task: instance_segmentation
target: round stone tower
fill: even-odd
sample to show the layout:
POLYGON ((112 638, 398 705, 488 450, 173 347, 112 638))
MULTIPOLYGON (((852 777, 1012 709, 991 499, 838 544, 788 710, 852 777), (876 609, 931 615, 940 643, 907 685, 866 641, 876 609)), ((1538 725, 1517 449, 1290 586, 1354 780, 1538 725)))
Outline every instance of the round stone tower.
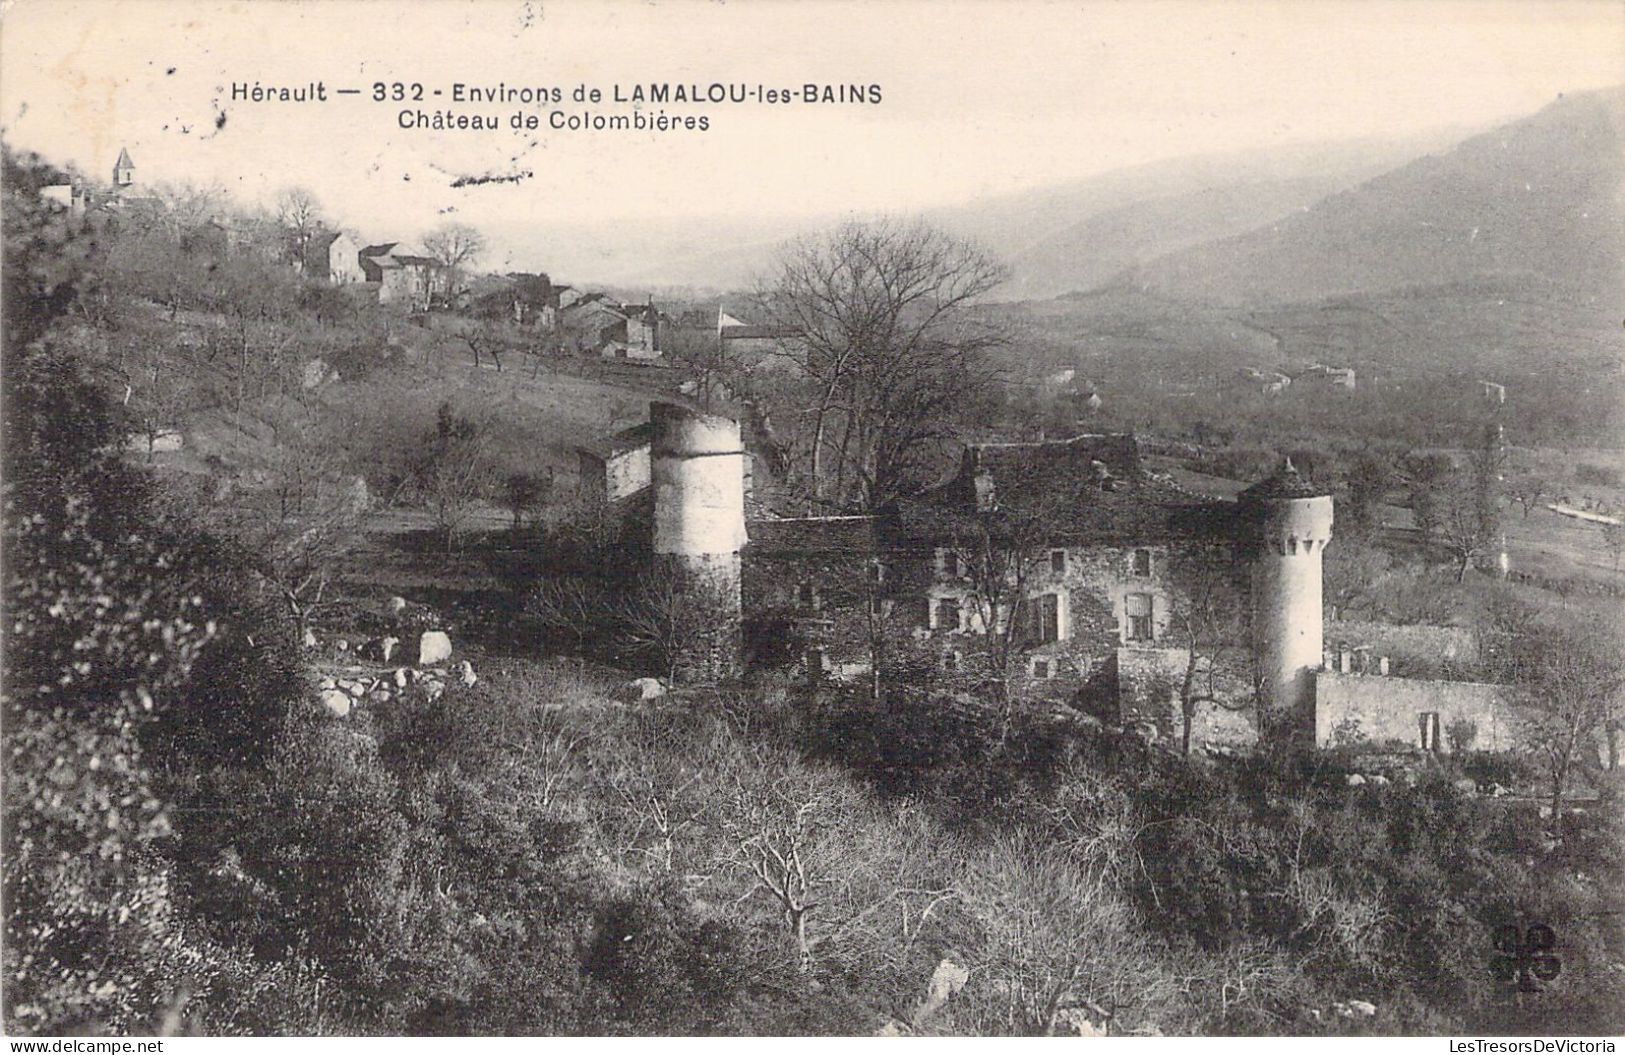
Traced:
POLYGON ((1252 566, 1252 628, 1255 666, 1262 703, 1281 732, 1313 738, 1315 725, 1315 671, 1321 666, 1323 645, 1322 584, 1323 551, 1332 538, 1333 498, 1303 479, 1288 458, 1278 472, 1243 492, 1239 499, 1248 509, 1257 547, 1252 566))
POLYGON ((744 513, 744 450, 738 421, 660 402, 651 404, 651 472, 653 492, 653 550, 657 574, 670 574, 683 590, 701 600, 707 617, 715 613, 716 630, 704 656, 696 655, 691 666, 713 676, 724 676, 737 670, 740 654, 741 594, 740 551, 746 540, 744 513))

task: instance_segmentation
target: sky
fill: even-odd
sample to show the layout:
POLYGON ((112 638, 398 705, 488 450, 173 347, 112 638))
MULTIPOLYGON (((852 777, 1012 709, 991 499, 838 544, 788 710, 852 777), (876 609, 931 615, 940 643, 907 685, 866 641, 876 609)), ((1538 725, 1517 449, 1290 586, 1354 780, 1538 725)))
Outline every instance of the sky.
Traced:
POLYGON ((1210 3, 1173 0, 1086 3, 814 0, 643 0, 350 0, 218 3, 211 0, 11 0, 0 13, 0 136, 105 180, 121 146, 130 149, 140 182, 215 182, 244 202, 270 203, 287 186, 310 189, 334 219, 370 240, 407 238, 454 219, 492 231, 510 264, 536 266, 507 232, 570 224, 601 229, 722 218, 789 218, 916 209, 1042 186, 1164 158, 1327 140, 1398 136, 1445 126, 1479 127, 1535 111, 1562 93, 1625 83, 1625 3, 1471 0, 1210 3), (630 115, 629 104, 572 102, 571 91, 583 83, 610 92, 652 82, 756 85, 879 84, 880 104, 666 105, 646 109, 709 119, 708 131, 592 132, 548 129, 549 113, 630 115), (452 103, 453 84, 559 87, 562 104, 452 103), (401 109, 493 115, 505 126, 495 131, 401 129, 401 109), (328 102, 233 101, 231 84, 301 87, 320 80, 328 102), (423 84, 421 103, 373 102, 372 83, 423 84), (542 121, 533 132, 505 127, 516 111, 542 121), (461 176, 517 176, 514 180, 453 186, 461 176))

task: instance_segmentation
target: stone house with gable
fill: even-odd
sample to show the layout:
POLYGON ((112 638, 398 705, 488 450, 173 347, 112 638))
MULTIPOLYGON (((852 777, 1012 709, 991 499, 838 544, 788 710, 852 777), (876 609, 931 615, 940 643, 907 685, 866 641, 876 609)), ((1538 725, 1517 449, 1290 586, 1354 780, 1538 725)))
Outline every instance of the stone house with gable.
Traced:
POLYGON ((302 271, 307 278, 335 285, 349 285, 369 281, 362 265, 362 248, 356 239, 344 232, 332 231, 320 234, 310 240, 305 247, 302 271))
POLYGON ((435 294, 444 292, 445 282, 437 273, 441 270, 435 260, 412 250, 403 243, 390 242, 366 246, 359 251, 358 260, 366 282, 376 288, 379 303, 401 305, 412 311, 427 311, 435 294))

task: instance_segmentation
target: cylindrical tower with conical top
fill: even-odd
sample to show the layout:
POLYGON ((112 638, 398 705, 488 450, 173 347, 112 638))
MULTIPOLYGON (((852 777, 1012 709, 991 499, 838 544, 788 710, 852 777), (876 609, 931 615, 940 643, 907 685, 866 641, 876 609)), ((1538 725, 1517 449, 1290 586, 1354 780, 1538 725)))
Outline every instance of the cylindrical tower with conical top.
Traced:
POLYGON ((740 552, 746 540, 744 513, 744 451, 739 423, 731 418, 698 412, 671 403, 651 403, 651 473, 653 488, 653 551, 658 574, 671 574, 679 585, 705 601, 707 619, 714 611, 716 630, 705 656, 695 656, 689 666, 716 677, 736 672, 740 657, 741 589, 740 552))
POLYGON ((1322 556, 1332 537, 1333 501, 1329 494, 1304 480, 1288 458, 1276 473, 1241 493, 1240 500, 1249 510, 1257 547, 1252 567, 1252 626, 1255 669, 1261 699, 1276 730, 1313 738, 1315 698, 1314 672, 1322 665, 1323 635, 1322 598, 1322 556))

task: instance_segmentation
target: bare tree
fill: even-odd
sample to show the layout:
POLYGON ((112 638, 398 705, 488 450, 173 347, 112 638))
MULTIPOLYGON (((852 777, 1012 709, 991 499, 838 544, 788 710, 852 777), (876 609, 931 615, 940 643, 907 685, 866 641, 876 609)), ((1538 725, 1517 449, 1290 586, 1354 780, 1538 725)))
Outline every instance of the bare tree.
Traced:
POLYGON ((279 195, 276 205, 276 220, 282 232, 284 254, 287 260, 298 264, 302 271, 306 263, 308 246, 324 229, 321 205, 313 194, 304 188, 290 187, 279 195))
POLYGON ((612 612, 603 581, 579 575, 546 579, 524 598, 524 610, 539 619, 544 627, 572 635, 578 653, 589 636, 603 627, 609 620, 612 612))
POLYGON ((1437 540, 1451 557, 1456 570, 1456 582, 1462 582, 1476 560, 1495 546, 1499 538, 1499 526, 1497 513, 1486 504, 1484 495, 1477 485, 1467 481, 1457 480, 1446 484, 1436 495, 1438 505, 1437 540))
POLYGON ((875 509, 908 490, 923 460, 950 438, 956 413, 967 395, 986 385, 992 373, 982 353, 999 342, 1002 334, 972 311, 973 303, 1003 280, 1006 271, 978 248, 920 223, 876 222, 847 224, 825 235, 791 243, 782 249, 773 277, 755 297, 765 323, 786 336, 779 354, 789 357, 807 380, 812 410, 809 477, 813 500, 822 500, 832 484, 835 500, 875 509))
POLYGON ((521 472, 510 473, 504 480, 504 500, 513 517, 513 528, 516 532, 522 528, 524 515, 540 506, 545 502, 553 487, 553 475, 550 469, 547 473, 521 472))
POLYGON ((1534 508, 1538 507, 1547 494, 1547 485, 1543 476, 1537 471, 1528 471, 1513 477, 1507 486, 1507 492, 1510 498, 1521 507, 1523 519, 1527 519, 1534 508))
POLYGON ((616 610, 623 639, 631 651, 656 663, 669 684, 690 674, 708 671, 714 651, 728 646, 726 636, 738 630, 730 627, 727 616, 733 607, 719 585, 701 581, 685 582, 672 575, 651 574, 644 577, 625 597, 616 610))
POLYGON ((1476 560, 1495 546, 1501 538, 1501 475, 1504 458, 1500 450, 1498 432, 1487 436, 1485 442, 1472 452, 1470 463, 1466 470, 1445 464, 1432 465, 1426 476, 1417 479, 1411 498, 1413 511, 1427 541, 1442 547, 1450 556, 1455 567, 1457 582, 1463 581, 1476 560))
POLYGON ((1083 501, 1091 482, 1069 473, 1047 474, 1035 469, 1006 471, 996 481, 990 476, 974 477, 975 496, 966 496, 973 506, 944 510, 945 559, 952 560, 967 593, 970 629, 985 642, 979 652, 983 675, 990 679, 1008 718, 1012 698, 1011 681, 1017 659, 1043 638, 1042 618, 1034 606, 1032 593, 1046 581, 1052 546, 1061 544, 1083 501))
POLYGON ((931 830, 918 816, 877 812, 852 784, 787 752, 755 747, 738 757, 712 760, 712 765, 726 772, 725 782, 711 794, 721 839, 718 851, 725 878, 745 881, 739 901, 766 900, 782 922, 797 966, 809 971, 817 958, 828 962, 901 964, 930 916, 954 896, 948 872, 954 869, 931 830))
POLYGON ((1617 646, 1625 626, 1616 618, 1579 623, 1566 619, 1558 623, 1529 607, 1504 600, 1490 610, 1488 632, 1493 640, 1489 652, 1505 666, 1500 673, 1512 682, 1521 713, 1521 739, 1546 765, 1553 832, 1559 832, 1564 799, 1579 771, 1597 764, 1603 742, 1607 744, 1607 766, 1617 766, 1617 743, 1625 697, 1625 664, 1617 646))
POLYGON ((1173 1003, 1177 993, 1136 922, 1132 908, 1093 870, 1091 856, 1045 844, 1020 834, 1000 838, 973 862, 960 883, 959 903, 975 924, 976 941, 967 950, 970 981, 961 997, 965 1015, 979 1032, 1021 1035, 1051 1035, 1080 1029, 1079 1017, 1096 1029, 1131 1030, 1144 1018, 1161 1018, 1160 1007, 1173 1003))
POLYGON ((438 411, 435 431, 424 453, 412 470, 412 482, 431 515, 449 553, 454 546, 457 535, 492 488, 495 474, 486 447, 486 430, 473 418, 455 413, 449 403, 442 403, 438 411))
POLYGON ((451 223, 437 228, 424 237, 422 243, 426 252, 446 272, 448 292, 459 284, 463 270, 485 252, 487 245, 484 235, 476 229, 466 224, 451 223))
POLYGON ((714 398, 720 395, 719 389, 734 385, 741 366, 722 352, 720 340, 714 332, 689 329, 676 329, 664 339, 663 352, 665 358, 691 377, 695 386, 694 398, 706 409, 711 409, 714 398))
MULTIPOLYGON (((1187 653, 1178 691, 1181 725, 1181 753, 1189 756, 1197 717, 1203 707, 1234 711, 1251 709, 1261 701, 1255 689, 1237 694, 1224 676, 1227 660, 1243 660, 1249 653, 1244 568, 1234 561, 1227 547, 1185 549, 1169 559, 1169 579, 1172 586, 1169 625, 1187 653)), ((1260 733, 1263 729, 1261 709, 1257 715, 1260 733)))
POLYGON ((178 349, 150 340, 131 341, 125 350, 123 375, 127 389, 125 401, 138 436, 145 440, 148 460, 153 459, 160 437, 176 429, 184 413, 195 406, 197 398, 193 372, 178 349))
POLYGON ((326 445, 296 440, 275 447, 275 460, 267 485, 214 510, 218 526, 242 541, 254 558, 254 570, 262 582, 281 597, 302 638, 312 616, 324 604, 326 592, 341 561, 358 540, 368 504, 365 488, 344 472, 337 456, 326 445))

